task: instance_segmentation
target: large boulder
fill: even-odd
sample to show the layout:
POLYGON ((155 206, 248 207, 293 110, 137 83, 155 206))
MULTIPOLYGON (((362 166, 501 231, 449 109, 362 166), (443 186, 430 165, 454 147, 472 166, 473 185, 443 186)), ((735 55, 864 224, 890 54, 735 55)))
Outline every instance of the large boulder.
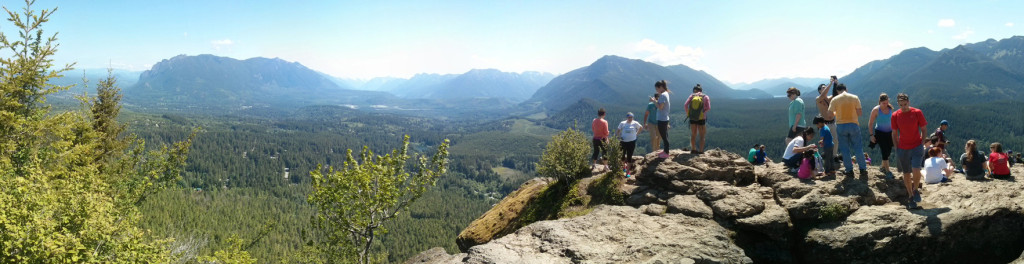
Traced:
POLYGON ((860 207, 855 198, 851 198, 846 196, 839 196, 827 195, 818 189, 814 189, 808 194, 803 196, 799 199, 793 200, 794 199, 784 200, 783 202, 791 218, 795 220, 808 220, 812 221, 823 220, 836 220, 844 217, 855 211, 860 207), (829 217, 829 213, 833 219, 822 219, 829 217))
POLYGON ((960 174, 952 175, 953 182, 923 186, 920 208, 907 209, 904 205, 908 198, 901 178, 885 179, 875 166, 862 174, 799 180, 777 163, 760 166, 752 166, 737 155, 715 150, 699 155, 673 150, 667 160, 650 153, 638 161, 636 182, 618 187, 627 196, 625 203, 631 206, 605 206, 578 208, 583 215, 575 218, 536 222, 516 231, 518 215, 551 181, 535 180, 524 185, 464 231, 457 241, 465 253, 452 256, 436 248, 412 259, 421 263, 705 263, 734 262, 799 263, 1024 263, 1024 167, 1013 167, 1011 180, 968 181, 960 174))
POLYGON ((739 155, 718 149, 713 149, 699 155, 674 150, 670 152, 670 158, 664 159, 658 158, 656 153, 647 154, 642 161, 643 165, 638 167, 642 173, 638 176, 638 180, 649 182, 655 185, 667 184, 674 180, 688 181, 693 180, 724 181, 734 185, 744 186, 755 182, 756 178, 753 166, 739 155))
POLYGON ((451 255, 446 252, 444 248, 439 247, 435 247, 420 253, 405 261, 405 264, 447 263, 460 263, 461 261, 467 254, 463 253, 451 255))
POLYGON ((485 244, 472 247, 467 253, 465 263, 753 263, 744 254, 742 249, 731 242, 729 231, 711 220, 691 217, 680 214, 668 214, 657 216, 646 215, 634 207, 600 205, 589 214, 574 218, 538 222, 522 228, 516 232, 485 244))
POLYGON ((707 219, 711 219, 713 216, 713 210, 702 201, 693 195, 678 195, 668 200, 668 204, 667 213, 678 213, 693 217, 698 217, 707 219))
POLYGON ((464 229, 456 239, 456 243, 463 252, 473 246, 485 243, 493 239, 515 231, 519 224, 518 221, 523 210, 541 194, 545 190, 556 181, 550 178, 535 178, 521 185, 520 188, 507 196, 464 229))
MULTIPOLYGON (((895 203, 879 206, 862 206, 841 222, 823 223, 810 230, 799 247, 802 260, 806 262, 845 262, 856 260, 866 263, 914 262, 921 263, 1006 263, 1018 258, 1024 249, 1024 201, 1021 194, 1024 189, 1024 177, 1019 176, 1011 181, 1002 180, 972 181, 964 180, 962 175, 955 175, 952 183, 925 185, 922 191, 923 200, 918 209, 909 209, 895 203)), ((1020 170, 1015 170, 1013 175, 1019 175, 1020 170)))

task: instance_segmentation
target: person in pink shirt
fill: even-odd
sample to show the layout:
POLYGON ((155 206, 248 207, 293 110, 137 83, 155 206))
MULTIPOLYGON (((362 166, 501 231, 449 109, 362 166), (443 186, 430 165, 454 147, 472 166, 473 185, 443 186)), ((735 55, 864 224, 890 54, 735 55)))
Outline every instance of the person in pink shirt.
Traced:
POLYGON ((601 158, 605 167, 604 170, 608 170, 607 158, 604 157, 607 153, 606 147, 608 143, 609 129, 607 121, 604 118, 606 114, 604 107, 598 110, 598 117, 592 121, 592 131, 594 135, 592 139, 593 152, 592 157, 592 165, 591 170, 595 169, 599 157, 601 158))

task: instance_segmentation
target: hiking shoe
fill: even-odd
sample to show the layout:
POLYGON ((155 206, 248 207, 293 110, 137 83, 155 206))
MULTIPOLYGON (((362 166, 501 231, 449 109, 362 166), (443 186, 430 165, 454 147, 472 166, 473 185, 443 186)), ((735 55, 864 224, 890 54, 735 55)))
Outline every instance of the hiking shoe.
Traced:
POLYGON ((669 158, 669 154, 665 152, 663 152, 657 155, 659 156, 657 157, 662 158, 669 158))
POLYGON ((915 190, 914 193, 913 197, 913 201, 911 202, 921 202, 922 200, 921 196, 919 191, 915 190))
POLYGON ((917 209, 918 207, 917 203, 913 201, 909 201, 907 204, 907 208, 908 210, 917 209))

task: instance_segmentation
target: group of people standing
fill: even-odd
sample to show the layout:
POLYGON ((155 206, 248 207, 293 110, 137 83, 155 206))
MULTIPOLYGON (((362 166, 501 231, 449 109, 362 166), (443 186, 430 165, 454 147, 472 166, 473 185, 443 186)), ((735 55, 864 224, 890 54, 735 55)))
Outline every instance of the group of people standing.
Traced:
MULTIPOLYGON (((863 149, 859 119, 863 113, 860 99, 850 91, 833 75, 829 85, 819 85, 816 105, 820 114, 813 118, 812 124, 820 130, 822 136, 817 145, 812 143, 815 135, 814 128, 808 128, 803 120, 804 105, 798 88, 791 88, 786 92, 790 100, 787 127, 787 146, 783 155, 785 166, 797 172, 799 178, 807 178, 805 172, 814 170, 803 166, 823 166, 821 174, 834 176, 837 169, 832 157, 838 149, 847 177, 852 176, 855 162, 862 176, 866 174, 867 154, 863 149)), ((927 122, 921 110, 910 106, 910 96, 902 92, 896 96, 898 108, 893 107, 887 94, 883 93, 879 95, 878 105, 871 110, 869 120, 869 147, 880 146, 882 160, 881 170, 889 179, 893 178, 889 161, 894 146, 897 169, 902 174, 905 187, 909 197, 908 208, 917 208, 917 202, 921 202, 920 190, 922 179, 927 183, 946 182, 955 169, 945 147, 948 142, 945 137, 950 122, 943 120, 932 136, 927 136, 927 122)), ((987 161, 983 152, 978 151, 974 140, 969 140, 965 147, 965 153, 960 160, 968 179, 982 179, 987 175, 994 178, 1009 177, 1010 155, 1003 153, 1000 143, 993 143, 987 161)))
MULTIPOLYGON (((839 156, 847 177, 854 175, 853 167, 857 166, 861 175, 867 175, 868 155, 864 151, 859 120, 863 113, 859 97, 849 92, 846 86, 833 75, 829 84, 819 84, 815 105, 820 113, 812 119, 812 128, 805 121, 805 106, 799 89, 792 87, 786 91, 790 102, 788 108, 786 148, 783 154, 784 165, 796 172, 800 178, 809 179, 812 175, 835 176, 838 166, 835 156, 839 156), (815 143, 815 126, 821 133, 821 138, 815 143)), ((880 169, 889 180, 894 178, 889 162, 895 146, 896 167, 901 174, 909 199, 907 206, 914 209, 921 200, 920 191, 922 180, 927 183, 946 182, 955 169, 945 149, 948 142, 945 137, 950 122, 943 120, 931 136, 925 136, 927 123, 921 110, 910 106, 910 96, 902 92, 896 96, 898 108, 891 106, 888 94, 881 93, 876 106, 871 110, 869 120, 869 148, 880 147, 882 162, 880 169)), ((661 148, 658 158, 668 158, 670 146, 668 136, 671 107, 669 83, 662 80, 655 83, 655 94, 650 98, 642 123, 635 120, 632 112, 626 113, 626 119, 619 124, 613 135, 619 137, 627 177, 632 174, 630 168, 638 134, 647 129, 650 135, 652 150, 661 148)), ((1004 153, 999 142, 990 146, 991 154, 987 155, 977 149, 975 140, 969 140, 960 161, 969 180, 987 177, 1002 178, 1010 176, 1009 166, 1013 160, 1009 153, 1004 153)), ((684 105, 691 132, 690 143, 691 153, 698 154, 705 151, 707 113, 711 106, 710 99, 697 83, 684 105)), ((608 170, 607 159, 602 159, 610 134, 605 111, 602 107, 592 123, 593 137, 592 171, 600 159, 608 170)), ((748 160, 755 164, 770 162, 762 145, 755 145, 748 154, 748 160)))
MULTIPOLYGON (((621 139, 620 144, 623 153, 627 177, 632 174, 629 167, 634 153, 638 134, 644 130, 649 131, 652 150, 661 148, 663 150, 657 154, 659 158, 668 158, 670 146, 668 135, 671 108, 670 93, 667 81, 661 80, 656 82, 654 86, 656 93, 649 98, 649 102, 645 112, 642 124, 634 120, 633 112, 626 113, 626 119, 619 124, 614 134, 621 139)), ((706 114, 710 107, 710 98, 702 92, 702 87, 698 84, 693 88, 693 92, 684 103, 691 130, 691 145, 692 153, 702 153, 705 147, 706 125, 706 114)), ((604 118, 607 112, 602 107, 598 112, 598 117, 593 120, 591 128, 594 136, 592 140, 593 153, 591 158, 592 162, 592 170, 596 169, 598 161, 602 161, 606 171, 608 166, 606 159, 600 159, 606 153, 606 147, 609 142, 608 138, 610 134, 608 124, 604 118)))

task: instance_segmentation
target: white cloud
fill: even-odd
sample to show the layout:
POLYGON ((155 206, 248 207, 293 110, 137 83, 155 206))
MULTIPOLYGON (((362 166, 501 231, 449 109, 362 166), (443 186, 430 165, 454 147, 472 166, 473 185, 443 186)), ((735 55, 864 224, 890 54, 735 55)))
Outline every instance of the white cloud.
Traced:
POLYGON ((1004 25, 1008 27, 1013 27, 1014 25, 1014 23, 1012 22, 1008 22, 1004 25))
POLYGON ((955 21, 952 19, 942 19, 938 21, 938 26, 941 27, 951 27, 955 26, 955 21))
POLYGON ((235 43, 231 40, 229 39, 225 39, 221 40, 217 40, 211 41, 211 45, 212 44, 214 49, 219 51, 220 50, 231 46, 235 43))
POLYGON ((960 34, 953 36, 952 39, 957 40, 966 40, 969 36, 974 34, 975 33, 973 30, 969 29, 967 30, 966 30, 960 34))
POLYGON ((699 68, 700 59, 705 55, 703 49, 684 46, 675 46, 673 49, 666 45, 658 43, 650 39, 644 39, 633 45, 633 52, 643 57, 643 60, 666 66, 681 64, 694 68, 699 68))

